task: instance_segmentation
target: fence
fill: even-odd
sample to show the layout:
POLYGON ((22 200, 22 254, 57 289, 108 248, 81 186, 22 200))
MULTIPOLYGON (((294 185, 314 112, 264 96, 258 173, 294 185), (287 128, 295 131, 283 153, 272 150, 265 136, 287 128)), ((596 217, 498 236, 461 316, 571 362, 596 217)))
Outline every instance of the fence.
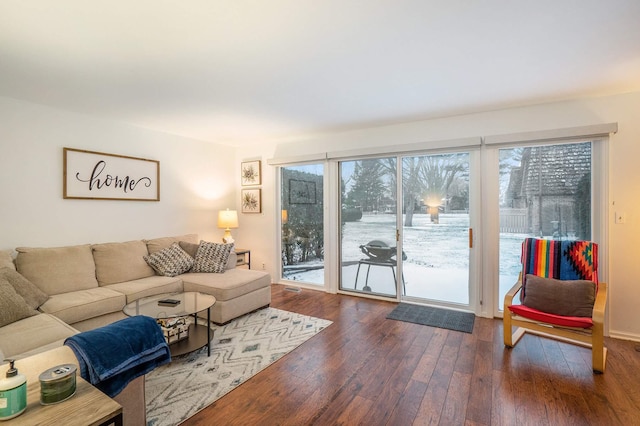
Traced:
POLYGON ((527 209, 500 208, 500 232, 509 233, 528 233, 527 218, 527 209))

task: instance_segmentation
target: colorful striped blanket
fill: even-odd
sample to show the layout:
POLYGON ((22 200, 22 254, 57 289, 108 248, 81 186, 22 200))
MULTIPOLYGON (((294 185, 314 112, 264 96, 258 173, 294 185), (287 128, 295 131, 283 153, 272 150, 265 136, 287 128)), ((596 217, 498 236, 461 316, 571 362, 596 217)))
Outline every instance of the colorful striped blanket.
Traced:
POLYGON ((542 277, 563 280, 589 280, 598 283, 597 273, 598 267, 598 247, 596 243, 585 241, 563 241, 528 238, 523 241, 521 258, 523 266, 522 276, 523 286, 521 293, 521 300, 523 300, 526 289, 526 275, 530 274, 542 277))

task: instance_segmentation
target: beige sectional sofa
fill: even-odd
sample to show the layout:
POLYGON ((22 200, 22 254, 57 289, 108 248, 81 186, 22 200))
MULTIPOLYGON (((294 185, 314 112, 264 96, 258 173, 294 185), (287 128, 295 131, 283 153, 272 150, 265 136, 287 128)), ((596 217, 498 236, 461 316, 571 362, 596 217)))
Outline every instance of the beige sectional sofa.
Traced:
POLYGON ((4 252, 0 266, 15 266, 16 270, 50 297, 38 310, 43 313, 0 327, 0 350, 5 356, 22 357, 62 345, 64 339, 80 331, 84 331, 108 324, 125 317, 122 310, 126 304, 146 296, 178 291, 198 291, 214 295, 217 300, 211 310, 211 320, 220 324, 270 304, 270 276, 267 272, 235 268, 236 256, 232 252, 225 273, 186 273, 174 277, 160 276, 145 261, 144 256, 152 254, 180 241, 195 244, 199 242, 197 234, 124 242, 49 248, 37 248, 19 247, 14 263, 9 257, 9 253, 4 252))
MULTIPOLYGON (((214 295, 217 300, 211 311, 211 319, 217 323, 225 323, 239 316, 270 304, 270 276, 266 272, 236 268, 236 254, 231 252, 225 273, 186 273, 174 277, 160 276, 145 262, 144 256, 163 250, 175 242, 198 243, 197 234, 125 242, 50 248, 16 248, 17 255, 14 261, 11 251, 0 251, 0 268, 16 270, 50 297, 29 316, 0 327, 0 365, 5 358, 23 359, 27 369, 26 373, 30 378, 29 387, 37 386, 37 375, 46 368, 65 363, 78 364, 72 351, 63 344, 65 339, 77 333, 105 325, 125 317, 122 311, 125 304, 143 297, 177 291, 198 291, 214 295)), ((144 377, 139 377, 132 382, 114 399, 123 406, 124 426, 146 424, 144 386, 144 377)))

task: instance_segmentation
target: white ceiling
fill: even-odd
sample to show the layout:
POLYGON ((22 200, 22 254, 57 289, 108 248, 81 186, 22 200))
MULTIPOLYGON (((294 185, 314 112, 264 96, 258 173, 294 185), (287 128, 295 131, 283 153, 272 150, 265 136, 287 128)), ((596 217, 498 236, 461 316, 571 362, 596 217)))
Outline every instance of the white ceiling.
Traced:
POLYGON ((640 90, 640 0, 631 0, 231 0, 0 0, 0 95, 120 121, 202 140, 238 146, 262 140, 294 138, 307 134, 459 114, 527 104, 640 90))

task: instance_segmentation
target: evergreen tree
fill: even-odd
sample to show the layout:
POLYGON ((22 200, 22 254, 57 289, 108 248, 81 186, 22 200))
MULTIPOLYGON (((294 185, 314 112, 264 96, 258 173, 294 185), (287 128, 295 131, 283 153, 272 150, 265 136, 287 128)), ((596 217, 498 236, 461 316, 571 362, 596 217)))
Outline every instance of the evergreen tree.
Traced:
POLYGON ((364 211, 371 211, 379 209, 379 201, 384 197, 385 186, 383 178, 385 174, 385 170, 382 166, 381 161, 377 159, 369 159, 355 162, 353 177, 354 184, 350 189, 347 198, 349 204, 355 207, 359 206, 364 211))

